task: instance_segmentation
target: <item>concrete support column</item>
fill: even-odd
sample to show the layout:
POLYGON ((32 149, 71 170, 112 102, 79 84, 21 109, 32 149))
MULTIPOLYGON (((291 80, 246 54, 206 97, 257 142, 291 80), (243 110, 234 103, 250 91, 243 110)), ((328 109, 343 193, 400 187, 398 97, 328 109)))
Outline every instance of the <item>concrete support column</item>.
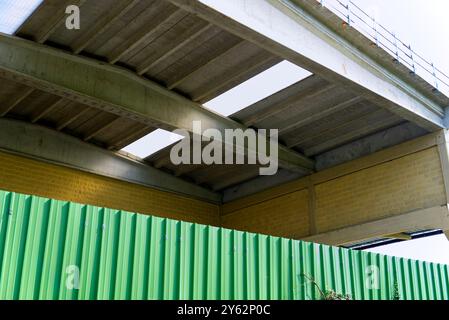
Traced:
POLYGON ((446 129, 442 129, 437 136, 437 141, 440 159, 441 166, 443 177, 445 189, 446 197, 446 203, 449 203, 449 145, 448 130, 446 129))
POLYGON ((412 230, 439 229, 445 230, 445 234, 449 237, 449 211, 447 206, 439 206, 420 210, 378 220, 347 227, 341 229, 319 234, 305 238, 304 240, 324 244, 337 246, 370 239, 376 237, 390 235, 412 230))
POLYGON ((310 236, 316 235, 317 233, 316 211, 316 196, 315 187, 311 178, 312 177, 308 177, 307 180, 308 197, 309 203, 308 201, 309 221, 309 232, 310 236))
MULTIPOLYGON (((446 193, 446 203, 449 203, 449 132, 447 129, 443 129, 437 136, 437 141, 439 152, 442 171, 444 182, 445 189, 446 193)), ((443 229, 443 230, 449 241, 449 228, 443 229)))

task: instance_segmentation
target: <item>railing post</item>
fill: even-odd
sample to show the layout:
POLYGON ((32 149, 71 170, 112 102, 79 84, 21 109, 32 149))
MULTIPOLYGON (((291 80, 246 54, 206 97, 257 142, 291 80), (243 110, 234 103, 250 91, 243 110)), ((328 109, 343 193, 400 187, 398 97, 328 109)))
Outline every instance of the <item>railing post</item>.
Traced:
POLYGON ((395 47, 396 51, 396 57, 395 61, 398 63, 400 62, 399 59, 399 50, 398 46, 397 39, 395 32, 393 32, 394 42, 395 47))
MULTIPOLYGON (((335 8, 332 3, 329 7, 326 7, 343 19, 343 30, 348 26, 352 27, 351 14, 351 7, 355 7, 353 14, 355 15, 354 22, 357 22, 357 19, 369 26, 369 22, 361 18, 357 14, 361 11, 370 19, 372 20, 372 28, 374 32, 374 36, 375 45, 382 48, 392 54, 394 63, 400 63, 410 69, 410 74, 417 75, 417 70, 420 71, 419 66, 434 77, 434 91, 439 91, 439 82, 442 82, 443 87, 449 86, 445 82, 449 77, 435 67, 434 64, 429 62, 413 51, 410 44, 408 46, 405 44, 397 37, 395 32, 392 32, 376 21, 375 17, 366 13, 350 0, 336 0, 338 8, 335 8), (400 51, 411 59, 411 69, 410 64, 406 57, 403 57, 403 61, 401 62, 401 55, 400 51), (432 67, 433 71, 428 70, 428 68, 421 65, 420 61, 424 61, 425 65, 429 65, 432 67), (437 72, 440 72, 443 79, 439 79, 437 72), (402 49, 402 45, 410 51, 408 56, 406 49, 402 49), (391 48, 391 35, 393 38, 393 48, 391 48), (382 42, 382 37, 388 41, 386 42, 382 42), (347 14, 345 15, 344 11, 346 8, 347 14), (415 55, 417 59, 415 62, 415 55)), ((325 0, 317 0, 320 4, 321 8, 325 6, 325 0)), ((430 79, 425 80, 432 86, 432 80, 430 79)), ((357 29, 357 25, 353 27, 357 29)))
POLYGON ((376 46, 379 47, 379 42, 378 38, 377 25, 374 17, 372 17, 373 24, 374 36, 376 46))
POLYGON ((439 90, 438 83, 438 78, 436 74, 436 70, 433 61, 431 64, 433 70, 433 74, 435 83, 435 88, 437 92, 439 90))
POLYGON ((347 7, 346 5, 347 13, 347 20, 348 26, 351 26, 351 22, 350 15, 351 11, 350 6, 351 1, 349 0, 348 0, 347 7))
POLYGON ((413 68, 412 72, 414 76, 416 73, 416 69, 414 59, 413 50, 411 49, 411 45, 409 44, 408 48, 410 52, 410 56, 412 63, 412 70, 413 68))

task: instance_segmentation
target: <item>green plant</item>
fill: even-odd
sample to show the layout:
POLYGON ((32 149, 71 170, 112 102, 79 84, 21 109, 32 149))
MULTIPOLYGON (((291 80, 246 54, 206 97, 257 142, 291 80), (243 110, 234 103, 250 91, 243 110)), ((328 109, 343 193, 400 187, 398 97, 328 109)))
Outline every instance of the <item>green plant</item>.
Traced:
POLYGON ((322 301, 323 300, 351 300, 351 297, 348 295, 337 293, 336 291, 332 290, 322 290, 313 277, 310 276, 305 274, 302 274, 303 278, 304 277, 312 283, 317 289, 320 295, 322 301))

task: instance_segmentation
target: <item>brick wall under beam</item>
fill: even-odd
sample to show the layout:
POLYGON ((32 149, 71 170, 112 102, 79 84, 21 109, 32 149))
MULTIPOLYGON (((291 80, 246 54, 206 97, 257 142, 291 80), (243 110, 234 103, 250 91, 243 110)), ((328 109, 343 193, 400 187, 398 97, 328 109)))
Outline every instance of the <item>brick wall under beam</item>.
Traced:
POLYGON ((62 200, 147 214, 203 224, 218 226, 219 222, 219 205, 214 204, 183 196, 105 177, 76 170, 10 154, 0 152, 0 189, 4 190, 62 200))
POLYGON ((446 205, 447 203, 444 181, 437 143, 437 134, 433 134, 387 149, 371 155, 271 189, 223 205, 222 210, 221 223, 223 227, 299 239, 343 228, 419 210, 446 205))

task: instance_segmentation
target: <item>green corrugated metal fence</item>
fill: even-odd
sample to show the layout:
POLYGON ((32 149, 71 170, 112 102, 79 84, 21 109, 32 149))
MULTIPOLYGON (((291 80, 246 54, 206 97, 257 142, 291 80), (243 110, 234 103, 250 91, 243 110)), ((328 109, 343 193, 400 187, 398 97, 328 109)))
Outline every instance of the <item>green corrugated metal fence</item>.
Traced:
POLYGON ((392 299, 396 287, 402 299, 449 299, 448 266, 409 260, 297 241, 182 222, 108 209, 0 191, 0 299, 319 299, 318 291, 303 275, 313 277, 322 289, 331 289, 343 294, 350 294, 353 299, 392 299), (378 288, 368 289, 374 283, 378 288))

